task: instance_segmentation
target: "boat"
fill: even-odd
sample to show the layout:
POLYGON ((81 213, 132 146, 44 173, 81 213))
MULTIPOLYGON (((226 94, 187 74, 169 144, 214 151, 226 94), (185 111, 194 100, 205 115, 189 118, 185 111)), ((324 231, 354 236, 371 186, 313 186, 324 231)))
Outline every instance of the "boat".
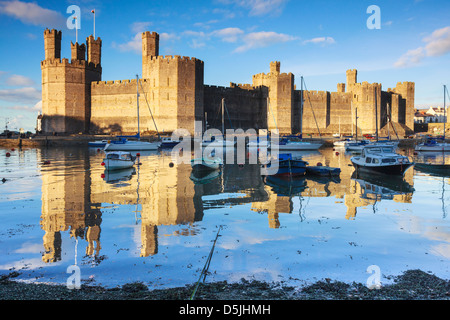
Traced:
POLYGON ((312 150, 317 150, 324 144, 320 142, 296 141, 291 141, 290 139, 282 138, 280 142, 279 143, 278 147, 280 151, 289 150, 295 151, 312 150))
POLYGON ((270 148, 270 143, 269 138, 260 140, 259 137, 258 137, 256 141, 250 141, 247 143, 247 147, 250 148, 270 148))
POLYGON ((106 170, 117 170, 129 168, 133 166, 135 164, 136 156, 134 156, 129 152, 119 151, 117 152, 110 152, 106 153, 104 160, 103 158, 102 166, 104 166, 106 170))
POLYGON ((367 140, 359 140, 361 141, 355 140, 357 141, 351 141, 345 144, 345 150, 348 151, 352 152, 356 152, 360 153, 364 147, 371 144, 371 142, 367 140))
POLYGON ((104 148, 105 151, 115 151, 119 150, 124 151, 128 151, 151 150, 158 150, 161 144, 160 142, 148 142, 140 140, 140 132, 139 109, 139 78, 136 74, 137 84, 137 117, 138 131, 135 136, 118 136, 119 140, 115 141, 108 141, 104 148), (128 138, 135 138, 138 140, 128 140, 128 138))
POLYGON ((133 136, 119 136, 119 140, 108 141, 104 148, 105 151, 129 151, 152 150, 158 150, 160 147, 160 142, 151 142, 141 141, 139 135, 133 136), (138 140, 129 140, 128 137, 138 137, 138 140))
MULTIPOLYGON (((450 150, 450 144, 445 142, 445 134, 446 128, 445 123, 447 122, 443 121, 443 134, 442 138, 442 142, 438 142, 437 139, 431 138, 426 139, 426 141, 416 146, 415 149, 416 151, 431 152, 435 151, 445 152, 449 152, 450 150)), ((444 121, 445 119, 446 121, 446 94, 448 94, 448 92, 446 88, 446 85, 444 85, 444 121)))
POLYGON ((420 144, 415 147, 415 151, 430 152, 435 152, 439 151, 442 152, 446 152, 450 151, 450 144, 448 143, 442 142, 438 142, 437 139, 432 138, 428 138, 426 141, 420 144))
POLYGON ((450 177, 450 164, 446 164, 442 163, 443 164, 433 163, 415 163, 414 169, 418 169, 417 170, 431 175, 436 176, 450 177))
POLYGON ((393 175, 403 175, 405 171, 414 165, 414 163, 410 161, 408 157, 399 154, 395 152, 395 147, 391 145, 372 145, 363 146, 360 156, 351 157, 351 161, 356 170, 369 172, 393 175))
POLYGON ((163 137, 161 141, 160 147, 163 148, 171 148, 175 146, 181 142, 178 140, 174 140, 170 137, 163 137))
POLYGON ((307 166, 306 169, 306 174, 310 175, 327 176, 339 176, 341 172, 341 169, 332 167, 318 165, 316 166, 307 166))
POLYGON ((89 147, 95 147, 104 148, 105 146, 108 142, 108 140, 98 140, 96 141, 89 141, 88 144, 89 147))
POLYGON ((291 153, 286 154, 280 153, 277 159, 272 159, 267 165, 263 165, 262 168, 266 170, 263 171, 270 173, 266 175, 290 176, 302 176, 305 174, 308 163, 300 158, 293 158, 291 153))
POLYGON ((217 141, 214 136, 208 141, 202 141, 202 147, 234 147, 236 143, 235 141, 218 139, 217 141))

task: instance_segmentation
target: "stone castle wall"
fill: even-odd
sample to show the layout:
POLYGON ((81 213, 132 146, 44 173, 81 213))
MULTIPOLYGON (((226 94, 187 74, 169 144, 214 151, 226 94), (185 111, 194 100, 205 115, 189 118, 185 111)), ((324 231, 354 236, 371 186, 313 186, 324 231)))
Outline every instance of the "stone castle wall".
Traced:
POLYGON ((142 33, 142 78, 137 89, 137 80, 101 81, 101 39, 90 36, 86 39, 86 44, 71 43, 72 60, 60 59, 62 32, 48 29, 44 31, 45 59, 41 62, 42 78, 43 131, 49 133, 55 132, 74 133, 80 132, 134 134, 138 132, 137 109, 137 91, 139 91, 139 128, 141 133, 158 131, 168 133, 180 128, 186 129, 193 135, 195 121, 207 122, 209 127, 222 128, 221 103, 224 98, 226 108, 224 128, 261 129, 277 130, 282 134, 300 134, 327 135, 339 133, 343 135, 372 133, 386 131, 389 116, 401 135, 412 132, 414 125, 414 82, 398 82, 395 88, 383 91, 380 83, 357 82, 357 70, 351 69, 346 72, 347 82, 337 84, 337 92, 297 90, 293 73, 282 73, 279 61, 270 62, 270 72, 253 75, 251 84, 230 84, 230 88, 204 85, 204 62, 195 58, 177 56, 159 56, 159 34, 147 32, 142 33))

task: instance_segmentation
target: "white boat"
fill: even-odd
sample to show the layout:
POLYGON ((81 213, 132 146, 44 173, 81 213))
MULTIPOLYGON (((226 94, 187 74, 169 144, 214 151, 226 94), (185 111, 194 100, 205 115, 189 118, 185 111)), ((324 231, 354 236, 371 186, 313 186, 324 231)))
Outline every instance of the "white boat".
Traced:
POLYGON ((247 143, 247 147, 250 148, 270 148, 270 142, 268 139, 260 140, 259 141, 259 137, 256 141, 250 141, 247 143))
POLYGON ((296 141, 291 141, 288 139, 282 139, 279 143, 277 148, 281 151, 288 151, 286 150, 294 151, 313 150, 317 150, 321 147, 323 143, 319 142, 296 141))
POLYGON ((416 146, 415 149, 416 151, 433 152, 449 152, 450 150, 450 144, 448 143, 442 142, 438 142, 434 139, 429 139, 426 141, 416 146))
POLYGON ((395 147, 391 145, 381 145, 383 144, 373 145, 370 144, 363 147, 360 156, 355 156, 350 159, 353 165, 357 170, 393 175, 403 175, 407 169, 414 165, 409 159, 408 157, 401 155, 395 152, 395 147))
POLYGON ((104 160, 103 158, 102 166, 105 166, 106 171, 107 170, 118 170, 132 167, 135 164, 136 156, 131 155, 131 153, 127 152, 120 151, 118 152, 110 152, 106 153, 104 160))
POLYGON ((191 165, 193 169, 199 171, 212 170, 216 170, 220 168, 223 164, 223 160, 217 157, 212 158, 208 158, 204 157, 206 158, 192 159, 191 161, 191 165))
POLYGON ((236 143, 235 141, 225 140, 215 140, 214 136, 213 138, 209 141, 202 141, 202 147, 234 147, 236 143))
POLYGON ((151 150, 157 150, 160 146, 160 142, 149 142, 138 140, 130 140, 122 138, 121 140, 115 141, 110 141, 105 145, 104 150, 107 151, 130 151, 151 150))

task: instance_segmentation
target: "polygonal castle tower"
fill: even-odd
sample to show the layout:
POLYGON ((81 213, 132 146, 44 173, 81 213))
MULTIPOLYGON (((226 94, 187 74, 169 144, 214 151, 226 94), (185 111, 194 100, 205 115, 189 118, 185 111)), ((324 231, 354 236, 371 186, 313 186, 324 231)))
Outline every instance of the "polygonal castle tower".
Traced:
POLYGON ((44 34, 45 60, 41 61, 42 81, 42 110, 43 114, 42 123, 42 131, 49 133, 84 133, 89 131, 90 124, 91 86, 91 82, 101 80, 102 69, 101 66, 101 38, 94 39, 93 36, 88 37, 85 44, 71 43, 71 61, 65 58, 61 59, 61 45, 62 35, 61 31, 45 29, 44 34))

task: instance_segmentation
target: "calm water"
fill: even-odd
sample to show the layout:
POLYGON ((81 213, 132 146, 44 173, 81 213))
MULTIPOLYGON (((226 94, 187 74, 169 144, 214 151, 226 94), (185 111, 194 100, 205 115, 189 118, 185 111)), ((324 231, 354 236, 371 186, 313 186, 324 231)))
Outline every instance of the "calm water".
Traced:
MULTIPOLYGON (((342 168, 340 179, 304 179, 287 186, 274 179, 263 181, 257 165, 238 165, 226 164, 220 174, 202 178, 191 176, 190 164, 173 165, 169 153, 141 152, 141 166, 112 174, 105 173, 102 165, 103 153, 94 148, 0 150, 0 178, 7 178, 5 183, 0 182, 0 274, 6 274, 14 270, 22 273, 18 279, 66 284, 68 267, 75 264, 80 267, 82 282, 111 287, 139 280, 154 288, 181 286, 197 282, 220 227, 220 231, 206 281, 252 279, 284 282, 291 285, 301 285, 325 278, 366 283, 368 265, 378 265, 382 272, 382 285, 392 281, 385 276, 398 275, 409 269, 421 269, 448 280, 450 255, 450 224, 448 214, 450 203, 449 177, 437 177, 410 168, 403 179, 356 177, 348 154, 327 149, 302 155, 313 166, 317 163, 342 168)), ((442 155, 431 155, 432 161, 442 161, 442 155)))

